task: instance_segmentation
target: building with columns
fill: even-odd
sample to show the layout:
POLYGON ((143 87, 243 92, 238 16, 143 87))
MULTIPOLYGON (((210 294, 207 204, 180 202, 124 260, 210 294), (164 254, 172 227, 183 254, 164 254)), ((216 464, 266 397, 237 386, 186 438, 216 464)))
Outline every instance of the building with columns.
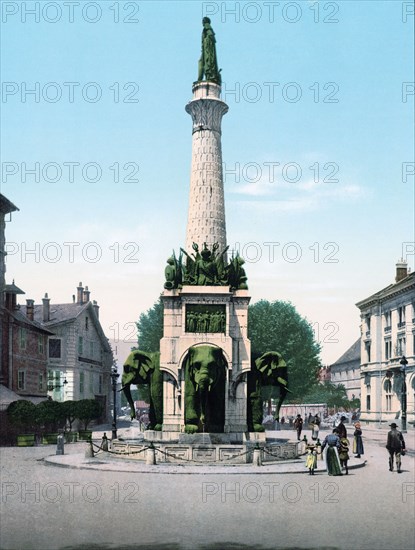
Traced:
POLYGON ((361 419, 370 422, 397 422, 401 419, 402 405, 406 398, 408 424, 415 422, 415 317, 415 272, 410 273, 406 262, 401 261, 396 264, 396 273, 395 282, 356 304, 361 314, 361 368, 360 372, 361 384, 361 419), (404 369, 401 362, 404 355, 408 363, 404 369), (406 384, 406 397, 404 393, 404 375, 406 384))

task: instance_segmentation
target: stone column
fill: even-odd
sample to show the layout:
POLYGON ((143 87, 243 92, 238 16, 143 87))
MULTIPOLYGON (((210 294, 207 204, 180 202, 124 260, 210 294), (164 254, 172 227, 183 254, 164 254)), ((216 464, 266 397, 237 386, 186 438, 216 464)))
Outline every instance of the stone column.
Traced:
POLYGON ((193 241, 201 248, 205 241, 210 248, 215 243, 219 243, 219 253, 226 247, 226 230, 223 179, 221 141, 221 121, 224 114, 228 111, 228 107, 220 98, 221 87, 215 83, 207 82, 196 82, 193 87, 193 100, 187 104, 186 111, 192 116, 193 126, 191 175, 186 244, 186 251, 191 253, 193 241))

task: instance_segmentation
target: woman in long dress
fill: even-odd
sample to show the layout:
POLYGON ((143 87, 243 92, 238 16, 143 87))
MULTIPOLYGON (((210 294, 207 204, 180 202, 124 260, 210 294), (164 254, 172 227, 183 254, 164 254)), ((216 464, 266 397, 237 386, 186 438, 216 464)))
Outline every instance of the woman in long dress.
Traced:
POLYGON ((337 428, 333 429, 333 433, 326 436, 323 442, 321 449, 322 453, 327 445, 326 458, 326 463, 328 475, 338 476, 342 475, 340 463, 338 453, 341 445, 339 436, 337 428))
POLYGON ((361 426, 360 422, 356 422, 354 426, 355 426, 354 438, 353 443, 353 453, 356 455, 355 458, 360 458, 364 453, 364 449, 362 437, 362 433, 361 426))

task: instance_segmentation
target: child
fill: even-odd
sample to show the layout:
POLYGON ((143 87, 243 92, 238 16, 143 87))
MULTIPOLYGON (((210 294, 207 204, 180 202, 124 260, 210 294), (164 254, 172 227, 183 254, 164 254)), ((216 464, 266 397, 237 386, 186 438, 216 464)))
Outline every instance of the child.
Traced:
POLYGON ((317 465, 317 450, 315 446, 313 445, 309 445, 306 447, 307 449, 306 466, 309 470, 309 475, 314 475, 314 470, 316 469, 317 465))
POLYGON ((349 448, 349 442, 347 438, 344 437, 340 439, 340 444, 339 457, 341 466, 345 469, 345 472, 347 476, 348 474, 348 468, 349 452, 348 454, 349 448))

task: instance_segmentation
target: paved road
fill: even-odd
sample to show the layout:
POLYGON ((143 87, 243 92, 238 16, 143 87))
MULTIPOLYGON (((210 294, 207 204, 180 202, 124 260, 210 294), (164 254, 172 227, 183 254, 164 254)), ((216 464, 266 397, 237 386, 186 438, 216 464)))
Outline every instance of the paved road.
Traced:
MULTIPOLYGON (((2 550, 124 549, 202 550, 213 549, 322 549, 413 550, 415 537, 415 482, 413 453, 404 457, 402 474, 388 472, 387 452, 384 446, 386 430, 367 429, 365 433, 366 466, 350 472, 349 476, 329 477, 324 471, 312 476, 293 474, 220 474, 214 472, 202 475, 151 475, 143 473, 113 472, 69 469, 45 464, 42 459, 55 452, 53 446, 27 449, 13 448, 0 448, 2 497, 0 546, 2 550)), ((66 452, 77 453, 83 448, 78 444, 66 445, 66 452)), ((414 449, 412 432, 406 437, 408 447, 414 449)))

